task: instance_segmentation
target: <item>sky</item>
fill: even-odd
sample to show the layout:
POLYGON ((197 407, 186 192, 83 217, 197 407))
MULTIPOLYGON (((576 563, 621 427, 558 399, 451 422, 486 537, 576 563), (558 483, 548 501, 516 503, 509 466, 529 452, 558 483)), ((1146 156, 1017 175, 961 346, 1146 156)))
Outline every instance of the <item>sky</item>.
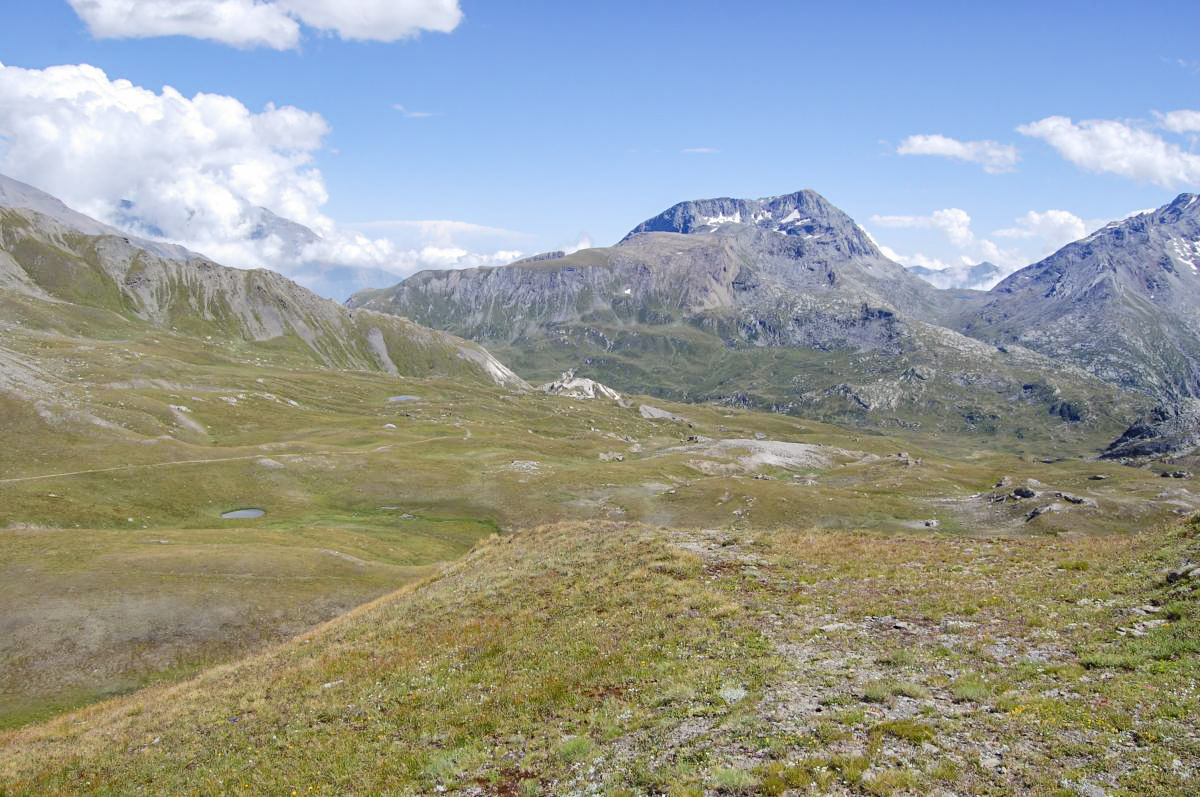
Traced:
POLYGON ((637 224, 680 201, 716 196, 763 197, 812 188, 851 215, 896 261, 936 268, 990 260, 1008 274, 1105 224, 1200 189, 1200 2, 859 2, 442 0, 0 0, 0 172, 48 191, 81 211, 134 233, 180 242, 230 266, 274 268, 331 298, 394 283, 419 269, 495 265, 541 251, 611 245, 637 224))

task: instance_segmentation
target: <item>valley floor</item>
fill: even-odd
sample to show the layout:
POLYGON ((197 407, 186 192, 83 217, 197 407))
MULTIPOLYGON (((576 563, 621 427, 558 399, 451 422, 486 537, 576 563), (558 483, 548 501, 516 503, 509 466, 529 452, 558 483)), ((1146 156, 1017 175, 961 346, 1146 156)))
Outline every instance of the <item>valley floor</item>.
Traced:
POLYGON ((1200 558, 1200 519, 1126 534, 1036 536, 992 539, 819 530, 685 530, 621 522, 569 522, 487 539, 434 575, 253 658, 0 736, 0 794, 472 794, 998 794, 1113 795, 1193 793, 1200 771, 1198 578, 1166 578, 1183 560, 1200 558))

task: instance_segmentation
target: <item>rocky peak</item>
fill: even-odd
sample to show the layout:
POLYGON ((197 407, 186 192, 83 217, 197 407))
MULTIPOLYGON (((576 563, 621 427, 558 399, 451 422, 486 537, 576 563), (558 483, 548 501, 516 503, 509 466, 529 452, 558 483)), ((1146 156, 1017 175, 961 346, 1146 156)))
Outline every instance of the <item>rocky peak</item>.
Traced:
POLYGON ((1156 223, 1165 224, 1171 224, 1186 220, 1200 221, 1200 195, 1184 193, 1167 205, 1150 214, 1156 223))
POLYGON ((1193 296, 1199 295, 1193 278, 1200 272, 1200 197, 1194 194, 1182 194, 1170 203, 1158 209, 1110 223, 1081 240, 1069 244, 1047 258, 1012 275, 996 286, 996 293, 1017 293, 1033 285, 1053 284, 1053 290, 1048 292, 1039 287, 1047 298, 1074 296, 1091 290, 1098 279, 1107 280, 1120 287, 1113 290, 1143 294, 1161 304, 1163 298, 1181 290, 1193 296))
POLYGON ((1146 392, 1161 400, 1200 396, 1200 203, 1196 195, 1185 193, 1163 207, 1111 223, 1042 260, 1007 277, 990 292, 984 304, 961 315, 961 330, 975 337, 998 343, 1015 342, 1079 365, 1106 380, 1146 392))
POLYGON ((164 258, 176 260, 186 260, 193 255, 181 247, 168 243, 148 240, 135 236, 85 215, 69 207, 59 199, 35 187, 0 174, 0 209, 9 209, 27 215, 31 212, 37 215, 39 225, 44 226, 49 222, 60 226, 63 230, 76 232, 92 236, 115 238, 164 258))
POLYGON ((790 194, 759 199, 716 198, 682 202, 639 225, 623 239, 622 244, 640 233, 669 232, 686 234, 718 233, 750 227, 809 240, 844 240, 847 254, 870 257, 882 256, 863 230, 846 214, 813 190, 804 190, 790 194))

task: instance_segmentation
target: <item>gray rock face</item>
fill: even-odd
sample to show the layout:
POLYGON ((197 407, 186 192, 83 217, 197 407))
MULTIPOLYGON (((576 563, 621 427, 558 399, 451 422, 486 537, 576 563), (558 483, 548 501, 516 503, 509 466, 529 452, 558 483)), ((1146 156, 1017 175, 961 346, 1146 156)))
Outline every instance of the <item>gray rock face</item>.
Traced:
POLYGON ((539 386, 539 390, 548 394, 581 399, 607 399, 613 401, 621 401, 620 394, 603 384, 584 377, 578 377, 573 369, 567 371, 558 379, 539 386))
POLYGON ((999 344, 1016 343, 1080 366, 1108 382, 1145 392, 1160 400, 1200 396, 1200 197, 1185 193, 1163 208, 1112 224, 1005 279, 992 290, 983 306, 961 317, 956 327, 968 335, 999 344))
POLYGON ((1175 402, 1159 406, 1133 424, 1106 448, 1100 457, 1108 459, 1140 459, 1186 455, 1200 449, 1200 399, 1182 399, 1175 402))
POLYGON ((635 227, 621 243, 626 243, 639 234, 651 232, 669 232, 687 234, 716 232, 728 225, 757 228, 807 240, 825 237, 837 240, 846 256, 880 257, 879 250, 851 218, 814 191, 804 190, 792 194, 762 199, 717 198, 682 202, 635 227))

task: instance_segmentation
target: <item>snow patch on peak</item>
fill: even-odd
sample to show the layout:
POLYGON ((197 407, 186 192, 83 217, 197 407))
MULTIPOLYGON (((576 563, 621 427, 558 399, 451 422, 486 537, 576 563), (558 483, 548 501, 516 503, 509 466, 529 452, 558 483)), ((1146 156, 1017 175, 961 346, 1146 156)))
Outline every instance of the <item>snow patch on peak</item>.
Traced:
POLYGON ((703 216, 698 219, 700 226, 707 226, 718 227, 726 223, 742 224, 742 217, 740 211, 737 211, 732 215, 703 216))
POLYGON ((1174 238, 1170 240, 1172 248, 1177 259, 1187 265, 1193 273, 1200 274, 1200 239, 1189 241, 1185 239, 1180 239, 1174 238))

